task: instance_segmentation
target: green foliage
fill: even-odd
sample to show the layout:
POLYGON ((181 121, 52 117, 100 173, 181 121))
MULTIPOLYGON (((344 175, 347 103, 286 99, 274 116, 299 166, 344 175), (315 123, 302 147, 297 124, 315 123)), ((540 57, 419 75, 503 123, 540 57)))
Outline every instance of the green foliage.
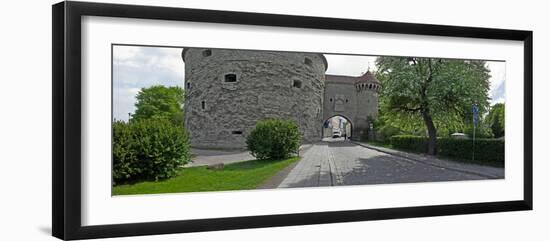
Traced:
POLYGON ((381 115, 387 120, 389 125, 397 128, 407 133, 427 133, 434 141, 436 136, 445 136, 457 130, 464 130, 471 121, 471 113, 472 105, 476 104, 479 108, 479 113, 481 117, 488 109, 489 72, 484 61, 408 57, 378 57, 377 62, 377 78, 382 82, 383 88, 379 98, 381 115), (435 129, 429 129, 432 125, 435 129))
POLYGON ((392 136, 399 135, 403 133, 403 131, 394 125, 392 125, 391 120, 388 120, 383 117, 385 116, 380 116, 374 121, 373 125, 376 135, 376 140, 384 142, 388 142, 392 136))
POLYGON ((391 146, 394 148, 404 150, 409 150, 409 151, 425 153, 427 152, 428 142, 428 138, 426 137, 421 136, 403 135, 398 135, 396 136, 392 136, 390 139, 391 146))
MULTIPOLYGON (((491 130, 489 125, 482 121, 480 121, 476 127, 475 133, 475 137, 476 139, 481 138, 493 138, 494 136, 491 130)), ((471 139, 473 136, 473 124, 468 124, 465 128, 463 132, 463 133, 467 134, 471 139)))
POLYGON ((420 109, 428 108, 435 119, 450 120, 458 120, 471 119, 471 106, 476 103, 479 107, 479 114, 485 113, 488 107, 489 73, 484 61, 472 61, 448 59, 420 58, 394 57, 381 57, 376 60, 379 69, 378 76, 384 87, 381 94, 381 98, 383 106, 386 110, 410 115, 419 118, 420 109))
MULTIPOLYGON (((441 156, 468 161, 472 159, 472 154, 474 147, 472 139, 439 138, 437 138, 438 148, 438 154, 441 156)), ((496 139, 475 139, 475 160, 482 162, 490 162, 504 164, 504 141, 496 139)), ((427 151, 428 141, 427 137, 406 135, 401 135, 397 136, 390 137, 392 147, 398 149, 424 153, 427 151)))
POLYGON ((281 159, 289 157, 293 153, 298 153, 300 145, 301 136, 297 126, 294 122, 289 120, 268 119, 266 120, 258 121, 255 127, 247 137, 246 143, 248 148, 252 155, 258 159, 281 159))
POLYGON ((188 137, 183 128, 175 125, 169 121, 164 119, 149 119, 145 120, 134 120, 128 123, 118 121, 113 124, 113 178, 115 183, 133 181, 141 179, 151 179, 156 180, 168 178, 175 175, 178 168, 188 162, 190 158, 190 154, 188 137))
POLYGON ((154 86, 147 88, 142 88, 136 97, 137 101, 135 104, 136 110, 132 117, 132 121, 136 120, 155 119, 166 119, 176 124, 183 124, 184 116, 183 112, 184 94, 184 90, 179 87, 167 87, 158 85, 160 86, 154 86))
MULTIPOLYGON (((483 162, 490 162, 503 164, 505 155, 504 148, 505 143, 503 140, 493 139, 475 139, 475 160, 483 162)), ((439 155, 464 160, 471 160, 474 146, 472 139, 439 138, 438 143, 439 155)))
POLYGON ((135 143, 130 125, 124 122, 120 121, 114 122, 112 127, 113 135, 113 144, 112 148, 113 156, 113 178, 115 182, 125 180, 127 180, 140 175, 142 171, 139 161, 137 157, 138 155, 137 151, 135 147, 135 143))
POLYGON ((491 109, 488 114, 486 118, 486 122, 487 124, 490 128, 495 138, 503 137, 505 134, 505 104, 503 103, 498 103, 491 107, 491 109))
POLYGON ((379 130, 379 134, 383 140, 386 140, 393 136, 401 134, 401 132, 398 128, 391 126, 382 126, 379 130))

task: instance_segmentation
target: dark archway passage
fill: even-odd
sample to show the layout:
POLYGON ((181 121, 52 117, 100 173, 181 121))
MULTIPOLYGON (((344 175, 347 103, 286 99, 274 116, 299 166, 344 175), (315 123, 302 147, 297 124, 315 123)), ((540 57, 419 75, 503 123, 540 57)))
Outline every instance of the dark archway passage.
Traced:
POLYGON ((352 132, 353 128, 352 123, 350 119, 342 115, 334 115, 324 120, 322 128, 322 139, 330 138, 334 139, 347 140, 351 138, 353 134, 352 132))

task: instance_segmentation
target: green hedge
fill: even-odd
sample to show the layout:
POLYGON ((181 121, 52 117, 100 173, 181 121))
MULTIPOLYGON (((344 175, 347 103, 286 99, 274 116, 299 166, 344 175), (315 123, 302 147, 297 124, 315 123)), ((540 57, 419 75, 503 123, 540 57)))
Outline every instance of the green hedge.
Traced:
MULTIPOLYGON (((454 158, 466 160, 472 160, 472 150, 473 146, 472 139, 464 139, 442 138, 438 138, 437 143, 438 151, 439 155, 454 158)), ((475 139, 475 160, 486 162, 495 162, 504 163, 505 154, 504 151, 504 147, 505 143, 504 140, 494 139, 475 139)))
POLYGON ((428 138, 426 137, 407 135, 395 135, 397 136, 392 136, 390 139, 391 146, 398 149, 408 150, 416 152, 426 153, 427 151, 427 146, 428 138))
POLYGON ((132 181, 140 179, 155 180, 163 179, 173 177, 180 166, 188 162, 190 158, 190 154, 188 137, 183 127, 175 125, 167 120, 157 119, 147 119, 149 120, 132 121, 128 123, 118 121, 113 124, 113 182, 118 183, 132 181))
POLYGON ((297 125, 292 121, 273 119, 268 119, 266 120, 258 121, 255 127, 247 137, 246 143, 249 150, 253 156, 260 160, 267 159, 283 159, 288 157, 293 153, 298 153, 300 145, 301 136, 298 129, 297 125))
MULTIPOLYGON (((472 139, 439 138, 437 140, 437 145, 438 155, 463 160, 472 160, 472 150, 473 146, 472 139)), ((475 160, 483 162, 493 162, 504 163, 504 141, 499 139, 476 139, 475 144, 475 160)), ((390 138, 392 147, 399 149, 425 153, 427 152, 427 145, 428 139, 427 137, 404 135, 397 135, 390 138)))

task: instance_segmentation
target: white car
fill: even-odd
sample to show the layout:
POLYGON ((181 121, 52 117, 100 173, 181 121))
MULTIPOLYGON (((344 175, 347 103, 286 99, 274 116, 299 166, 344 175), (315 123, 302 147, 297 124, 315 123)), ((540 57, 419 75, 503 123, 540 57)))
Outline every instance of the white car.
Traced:
POLYGON ((451 137, 455 139, 466 139, 468 138, 466 134, 462 133, 455 133, 451 134, 451 137))
POLYGON ((336 129, 334 129, 333 132, 332 137, 335 138, 340 138, 341 136, 342 135, 340 130, 336 129))

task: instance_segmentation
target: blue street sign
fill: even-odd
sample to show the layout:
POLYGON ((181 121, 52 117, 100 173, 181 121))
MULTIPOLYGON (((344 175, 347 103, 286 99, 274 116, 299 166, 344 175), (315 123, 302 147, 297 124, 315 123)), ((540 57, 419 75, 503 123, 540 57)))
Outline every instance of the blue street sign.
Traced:
POLYGON ((473 131, 472 148, 472 160, 475 160, 475 140, 476 128, 478 120, 478 106, 474 104, 475 105, 472 105, 473 123, 473 131))
POLYGON ((474 126, 476 126, 478 121, 478 109, 477 105, 472 105, 473 121, 474 126))

